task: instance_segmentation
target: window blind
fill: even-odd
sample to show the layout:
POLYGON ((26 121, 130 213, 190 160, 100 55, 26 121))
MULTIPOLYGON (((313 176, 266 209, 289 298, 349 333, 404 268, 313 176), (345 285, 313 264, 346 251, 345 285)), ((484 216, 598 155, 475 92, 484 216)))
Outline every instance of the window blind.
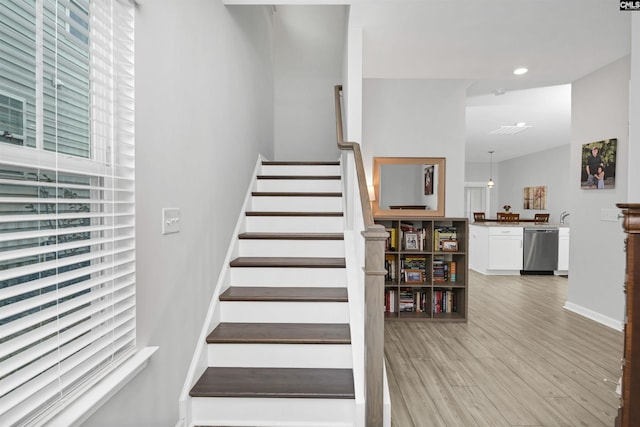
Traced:
POLYGON ((135 351, 134 107, 133 42, 134 9, 129 3, 112 0, 0 0, 0 54, 4 61, 0 69, 0 136, 5 128, 16 138, 0 138, 0 418, 5 425, 37 425, 135 351), (21 136, 17 131, 21 124, 24 130, 21 136))

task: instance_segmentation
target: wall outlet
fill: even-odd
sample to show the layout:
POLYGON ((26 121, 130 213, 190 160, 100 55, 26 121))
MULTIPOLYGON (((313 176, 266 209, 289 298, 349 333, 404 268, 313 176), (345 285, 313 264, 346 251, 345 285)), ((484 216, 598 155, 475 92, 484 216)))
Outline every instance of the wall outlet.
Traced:
POLYGON ((601 209, 600 216, 600 221, 618 222, 621 217, 621 213, 619 209, 601 209))
POLYGON ((177 233, 180 231, 180 208, 162 208, 162 235, 177 233))

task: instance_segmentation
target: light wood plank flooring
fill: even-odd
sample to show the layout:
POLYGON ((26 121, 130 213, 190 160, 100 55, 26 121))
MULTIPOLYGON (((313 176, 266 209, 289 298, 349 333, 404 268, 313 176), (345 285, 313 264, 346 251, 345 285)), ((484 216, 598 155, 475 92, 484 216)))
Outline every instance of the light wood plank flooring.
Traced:
POLYGON ((485 426, 489 427, 530 426, 613 426, 619 402, 614 388, 620 375, 620 362, 623 352, 623 338, 622 333, 562 309, 567 293, 568 279, 552 276, 486 276, 470 271, 469 323, 432 323, 403 321, 385 321, 385 350, 392 405, 392 425, 396 427, 425 426, 462 427, 485 426))

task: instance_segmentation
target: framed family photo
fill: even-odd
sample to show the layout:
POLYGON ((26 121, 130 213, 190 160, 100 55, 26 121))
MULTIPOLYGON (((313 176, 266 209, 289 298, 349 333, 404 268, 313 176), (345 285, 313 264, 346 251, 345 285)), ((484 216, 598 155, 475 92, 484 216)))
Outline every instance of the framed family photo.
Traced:
POLYGON ((420 270, 405 270, 405 282, 408 283, 422 283, 423 281, 423 272, 420 270))
POLYGON ((458 251, 458 244, 457 240, 443 240, 442 243, 442 250, 445 251, 450 252, 454 252, 458 251))
POLYGON ((611 189, 615 188, 616 157, 617 155, 617 138, 610 139, 583 144, 581 157, 582 161, 581 174, 581 189, 589 190, 596 189, 611 189))
POLYGON ((405 233, 405 250, 418 250, 419 248, 418 235, 417 233, 413 233, 407 232, 409 233, 405 233))
POLYGON ((429 165, 425 167, 424 180, 424 195, 433 195, 434 193, 434 182, 433 184, 434 176, 434 169, 435 169, 434 165, 429 165))

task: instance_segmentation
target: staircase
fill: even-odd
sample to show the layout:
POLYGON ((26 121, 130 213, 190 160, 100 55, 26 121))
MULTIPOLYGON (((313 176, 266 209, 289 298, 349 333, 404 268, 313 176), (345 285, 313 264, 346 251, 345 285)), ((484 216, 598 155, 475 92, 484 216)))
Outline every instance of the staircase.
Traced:
POLYGON ((214 327, 206 338, 206 368, 190 390, 190 426, 355 426, 357 417, 345 258, 343 204, 339 163, 271 162, 263 161, 235 242, 226 280, 221 286, 214 327))

